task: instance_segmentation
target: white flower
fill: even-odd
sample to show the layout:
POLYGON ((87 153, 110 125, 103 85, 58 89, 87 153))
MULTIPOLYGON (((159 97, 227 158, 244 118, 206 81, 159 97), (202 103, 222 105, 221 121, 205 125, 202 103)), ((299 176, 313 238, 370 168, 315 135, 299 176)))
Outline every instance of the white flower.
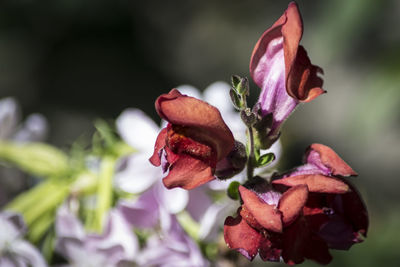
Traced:
POLYGON ((22 218, 19 214, 8 212, 1 212, 0 217, 0 266, 8 267, 17 266, 26 267, 24 266, 45 267, 47 266, 47 264, 38 250, 31 244, 23 238, 26 228, 22 218))
POLYGON ((42 114, 33 114, 29 115, 23 123, 19 125, 21 114, 19 106, 15 99, 9 97, 0 100, 0 139, 7 139, 16 141, 20 142, 33 141, 38 141, 42 140, 46 137, 47 133, 47 121, 42 114))

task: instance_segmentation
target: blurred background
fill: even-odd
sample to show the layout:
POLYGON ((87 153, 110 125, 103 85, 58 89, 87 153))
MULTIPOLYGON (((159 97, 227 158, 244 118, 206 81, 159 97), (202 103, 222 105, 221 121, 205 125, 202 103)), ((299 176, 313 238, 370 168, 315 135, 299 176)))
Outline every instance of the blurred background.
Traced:
MULTIPOLYGON (((253 47, 260 36, 285 10, 289 1, 250 0, 246 1, 192 1, 184 0, 160 1, 97 0, 2 0, 0 4, 0 98, 12 96, 18 100, 25 115, 34 112, 42 113, 49 121, 48 142, 66 148, 80 136, 94 132, 93 122, 96 118, 115 119, 126 107, 138 107, 158 121, 154 108, 154 101, 157 96, 181 84, 190 84, 202 90, 214 81, 221 80, 229 82, 231 74, 249 76, 248 65, 253 47)), ((400 246, 399 180, 400 164, 400 0, 338 0, 333 1, 298 1, 304 23, 304 33, 302 41, 313 63, 324 68, 324 87, 328 92, 311 103, 301 106, 284 126, 282 140, 284 151, 281 169, 300 164, 305 148, 314 141, 333 147, 360 175, 354 179, 365 200, 370 212, 370 231, 367 241, 353 247, 350 252, 334 252, 333 266, 398 266, 400 255, 397 250, 400 246)), ((251 100, 256 101, 258 90, 252 83, 251 100)), ((2 188, 7 185, 0 181, 2 188)))

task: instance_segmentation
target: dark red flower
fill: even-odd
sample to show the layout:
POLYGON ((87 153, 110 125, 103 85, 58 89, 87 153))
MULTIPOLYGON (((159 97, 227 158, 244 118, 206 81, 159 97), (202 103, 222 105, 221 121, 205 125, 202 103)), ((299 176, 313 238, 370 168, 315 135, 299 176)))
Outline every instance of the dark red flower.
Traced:
POLYGON ((164 94, 157 98, 155 104, 156 110, 160 116, 162 118, 169 122, 167 126, 159 134, 156 141, 154 152, 150 160, 153 165, 158 166, 163 165, 163 170, 169 174, 162 181, 167 188, 181 187, 185 189, 192 189, 214 179, 214 174, 217 163, 223 159, 230 153, 234 146, 234 139, 231 132, 223 120, 218 109, 198 99, 181 94, 178 90, 174 89, 167 94, 164 94))
POLYGON ((243 203, 239 210, 236 218, 228 217, 225 222, 224 231, 224 237, 229 247, 238 251, 252 261, 258 252, 263 260, 277 261, 282 257, 287 264, 297 264, 303 262, 305 258, 312 259, 322 264, 328 264, 332 258, 328 249, 348 249, 354 244, 362 241, 368 230, 368 216, 366 208, 359 194, 353 185, 341 177, 356 174, 333 150, 326 146, 319 144, 313 144, 307 151, 304 164, 279 179, 273 181, 273 185, 266 185, 265 181, 259 180, 254 184, 248 185, 252 190, 243 187, 239 188, 241 198, 243 203), (242 238, 248 238, 243 244, 242 238))

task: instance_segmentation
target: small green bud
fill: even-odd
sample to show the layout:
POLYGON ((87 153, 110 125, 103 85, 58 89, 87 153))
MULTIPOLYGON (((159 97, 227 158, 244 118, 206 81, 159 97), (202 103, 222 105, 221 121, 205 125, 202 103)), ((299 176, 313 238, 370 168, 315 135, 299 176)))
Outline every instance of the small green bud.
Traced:
POLYGON ((249 94, 249 82, 247 77, 241 77, 237 75, 233 75, 231 81, 232 79, 232 85, 236 92, 237 91, 240 95, 244 95, 248 96, 249 94))
POLYGON ((232 181, 234 182, 231 182, 228 188, 227 193, 230 198, 234 200, 239 200, 239 189, 240 183, 236 181, 232 181))
POLYGON ((231 88, 229 93, 230 93, 231 100, 234 106, 237 110, 241 110, 243 105, 241 100, 241 96, 239 95, 238 94, 233 88, 231 88))
POLYGON ((241 78, 240 76, 236 75, 232 75, 231 78, 231 82, 234 89, 236 89, 240 82, 241 78))
POLYGON ((274 160, 275 160, 275 156, 274 153, 266 153, 268 154, 261 155, 258 160, 257 163, 257 167, 261 167, 265 166, 270 163, 274 160))

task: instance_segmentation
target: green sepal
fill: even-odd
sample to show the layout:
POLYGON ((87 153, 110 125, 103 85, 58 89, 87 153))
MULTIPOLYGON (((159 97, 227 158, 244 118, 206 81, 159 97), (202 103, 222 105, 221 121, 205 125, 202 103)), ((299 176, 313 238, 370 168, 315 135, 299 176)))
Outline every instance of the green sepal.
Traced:
POLYGON ((274 153, 266 153, 268 154, 261 155, 258 159, 257 163, 257 167, 262 167, 267 165, 273 161, 274 159, 275 161, 275 157, 274 153))
POLYGON ((227 193, 230 198, 234 200, 239 200, 239 189, 240 183, 236 181, 234 181, 230 183, 228 187, 227 193))
POLYGON ((232 85, 235 91, 239 93, 240 95, 244 95, 248 96, 249 94, 249 82, 247 77, 241 77, 237 75, 233 75, 231 78, 232 85))

